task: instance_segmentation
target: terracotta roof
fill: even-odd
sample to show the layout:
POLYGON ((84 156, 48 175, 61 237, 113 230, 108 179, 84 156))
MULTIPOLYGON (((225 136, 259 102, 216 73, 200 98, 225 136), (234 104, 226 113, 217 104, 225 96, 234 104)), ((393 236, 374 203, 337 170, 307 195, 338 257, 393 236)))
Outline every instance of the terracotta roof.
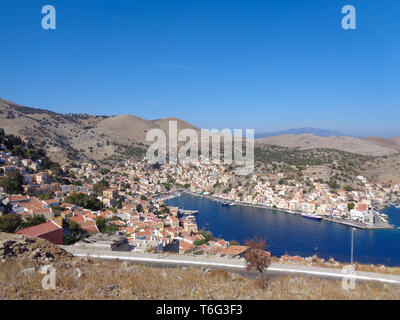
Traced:
POLYGON ((124 226, 124 223, 122 221, 118 220, 113 220, 115 221, 111 221, 110 223, 117 226, 122 226, 120 227, 124 226))
POLYGON ((31 227, 17 231, 16 233, 19 234, 23 234, 28 236, 35 237, 52 232, 56 230, 61 229, 62 228, 55 223, 56 222, 51 221, 49 222, 31 227))
POLYGON ((94 232, 98 233, 99 231, 95 222, 90 220, 89 221, 79 222, 78 224, 80 229, 87 232, 94 232))
POLYGON ((29 196, 25 195, 10 195, 9 199, 11 200, 9 201, 22 201, 29 200, 29 196))
POLYGON ((190 243, 186 242, 180 242, 179 245, 180 250, 186 251, 192 248, 194 248, 194 245, 190 243))
POLYGON ((229 246, 229 247, 223 250, 222 253, 224 255, 230 255, 235 256, 233 255, 238 255, 246 251, 249 248, 246 246, 229 246))
POLYGON ((44 202, 48 204, 57 203, 60 201, 56 199, 49 199, 47 200, 43 200, 44 202))
POLYGON ((52 213, 51 209, 49 208, 33 208, 32 210, 34 214, 39 215, 47 213, 52 213))
POLYGON ((359 204, 357 209, 359 210, 357 211, 367 211, 368 207, 367 204, 359 204))

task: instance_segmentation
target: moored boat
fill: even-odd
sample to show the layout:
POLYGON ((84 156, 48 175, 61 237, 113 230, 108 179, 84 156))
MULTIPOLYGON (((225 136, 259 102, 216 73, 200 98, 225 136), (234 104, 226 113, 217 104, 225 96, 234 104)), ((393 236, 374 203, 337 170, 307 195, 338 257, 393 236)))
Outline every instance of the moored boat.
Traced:
POLYGON ((302 217, 310 219, 319 220, 323 219, 322 218, 322 216, 317 214, 311 213, 302 213, 302 215, 301 213, 302 217))

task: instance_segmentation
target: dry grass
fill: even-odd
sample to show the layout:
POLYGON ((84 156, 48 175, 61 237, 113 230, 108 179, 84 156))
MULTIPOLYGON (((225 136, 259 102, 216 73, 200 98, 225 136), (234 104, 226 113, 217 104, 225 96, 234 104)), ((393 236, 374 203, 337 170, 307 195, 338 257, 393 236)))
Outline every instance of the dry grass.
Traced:
MULTIPOLYGON (((357 262, 354 265, 356 271, 361 271, 378 273, 385 274, 400 275, 400 267, 390 267, 379 264, 377 265, 365 264, 361 264, 357 262)), ((328 261, 320 262, 319 258, 312 261, 306 261, 306 260, 295 262, 283 262, 286 264, 309 266, 337 269, 341 269, 345 266, 350 264, 348 263, 337 263, 337 262, 333 264, 328 261)), ((278 257, 271 256, 271 262, 278 263, 282 263, 278 257)))
POLYGON ((360 271, 373 272, 387 274, 400 275, 400 267, 389 267, 382 265, 365 265, 357 263, 355 265, 355 270, 360 271))
POLYGON ((21 260, 9 261, 1 265, 0 278, 0 298, 5 299, 128 299, 189 299, 193 300, 204 299, 400 299, 400 287, 371 282, 357 285, 356 290, 343 291, 340 281, 331 281, 305 277, 282 277, 271 279, 266 289, 260 289, 257 279, 250 279, 244 278, 234 273, 220 270, 214 270, 207 272, 194 268, 160 269, 143 266, 134 266, 127 269, 120 261, 105 262, 90 260, 73 259, 70 263, 54 263, 57 270, 56 290, 42 290, 41 282, 44 275, 34 272, 25 275, 20 273, 21 270, 32 267, 40 267, 36 262, 21 260), (74 271, 78 266, 84 273, 77 281, 74 271))

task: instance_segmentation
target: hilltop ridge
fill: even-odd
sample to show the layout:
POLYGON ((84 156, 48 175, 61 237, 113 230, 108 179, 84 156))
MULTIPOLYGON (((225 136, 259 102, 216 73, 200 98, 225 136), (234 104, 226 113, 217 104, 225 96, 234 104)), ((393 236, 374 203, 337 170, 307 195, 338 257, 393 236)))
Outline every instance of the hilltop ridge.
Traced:
POLYGON ((167 129, 169 120, 177 120, 178 130, 186 128, 200 130, 195 126, 176 118, 171 118, 148 120, 132 115, 103 116, 82 114, 61 114, 43 109, 26 107, 0 98, 0 126, 8 133, 28 138, 36 145, 45 148, 52 159, 59 162, 63 162, 67 160, 80 161, 97 161, 101 163, 111 165, 129 158, 143 156, 146 149, 146 133, 152 128, 167 129))
MULTIPOLYGON (((53 160, 62 163, 68 161, 98 162, 100 165, 111 166, 129 159, 143 157, 147 148, 146 133, 153 128, 162 129, 168 136, 169 120, 177 121, 178 131, 189 127, 199 133, 199 128, 183 120, 172 117, 150 120, 145 119, 132 115, 118 115, 112 116, 80 114, 63 114, 39 108, 26 107, 0 98, 0 127, 8 133, 28 138, 32 143, 45 149, 53 160)), ((311 133, 275 135, 269 137, 256 139, 257 146, 274 145, 281 146, 293 150, 297 149, 304 150, 326 148, 363 155, 378 157, 394 155, 400 153, 400 138, 388 138, 372 137, 360 138, 345 136, 330 136, 336 132, 319 129, 315 129, 324 136, 317 136, 311 133)), ((299 128, 300 133, 311 128, 299 128)))

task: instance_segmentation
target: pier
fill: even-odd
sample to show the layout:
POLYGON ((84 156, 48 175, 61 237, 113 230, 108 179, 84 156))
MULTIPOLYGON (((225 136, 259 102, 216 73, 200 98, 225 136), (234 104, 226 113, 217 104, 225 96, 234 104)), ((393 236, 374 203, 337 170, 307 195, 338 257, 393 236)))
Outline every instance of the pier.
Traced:
POLYGON ((155 201, 163 201, 179 197, 181 196, 181 193, 179 192, 174 192, 172 193, 167 193, 159 194, 153 197, 152 200, 155 201))

